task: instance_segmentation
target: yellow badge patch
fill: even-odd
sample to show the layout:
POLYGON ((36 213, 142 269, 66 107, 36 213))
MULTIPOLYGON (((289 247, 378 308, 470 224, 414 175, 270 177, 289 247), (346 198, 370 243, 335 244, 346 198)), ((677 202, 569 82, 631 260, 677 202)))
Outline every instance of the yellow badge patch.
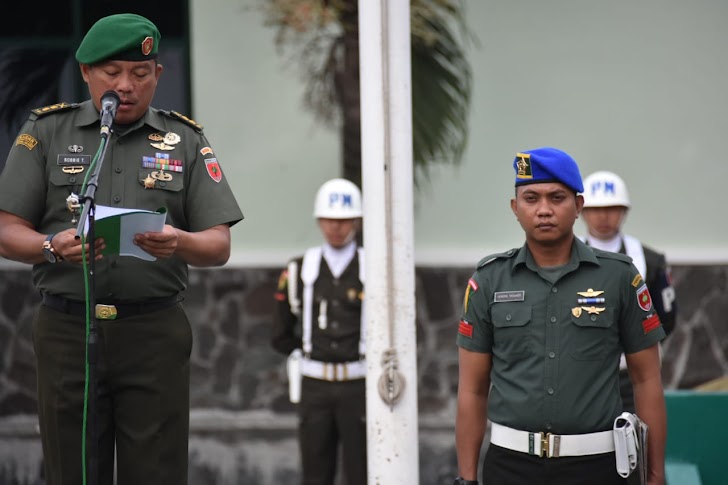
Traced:
POLYGON ((474 279, 470 278, 467 285, 464 297, 463 308, 465 313, 467 312, 469 304, 469 300, 472 292, 473 292, 478 290, 478 286, 474 279))
POLYGON ((516 157, 518 159, 516 163, 517 173, 517 179, 532 179, 533 177, 532 169, 530 159, 530 154, 522 153, 517 153, 516 157))
POLYGON ((24 146, 30 150, 34 149, 38 142, 34 137, 28 134, 22 134, 17 137, 16 141, 16 145, 20 145, 24 146))
POLYGON ((278 291, 282 291, 286 289, 287 288, 288 278, 288 271, 284 270, 281 274, 278 281, 278 291))
POLYGON ((636 288, 643 282, 642 278, 640 274, 637 274, 632 281, 632 286, 636 288))

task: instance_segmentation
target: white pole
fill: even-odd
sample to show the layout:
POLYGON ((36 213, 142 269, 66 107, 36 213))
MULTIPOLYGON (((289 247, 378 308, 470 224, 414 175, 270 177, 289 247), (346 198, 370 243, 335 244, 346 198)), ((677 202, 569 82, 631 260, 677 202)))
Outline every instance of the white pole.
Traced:
POLYGON ((410 18, 409 0, 359 0, 359 32, 361 87, 362 177, 364 200, 364 235, 366 283, 365 291, 367 334, 367 393, 368 483, 372 485, 419 483, 417 391, 413 230, 413 176, 412 153, 410 18))

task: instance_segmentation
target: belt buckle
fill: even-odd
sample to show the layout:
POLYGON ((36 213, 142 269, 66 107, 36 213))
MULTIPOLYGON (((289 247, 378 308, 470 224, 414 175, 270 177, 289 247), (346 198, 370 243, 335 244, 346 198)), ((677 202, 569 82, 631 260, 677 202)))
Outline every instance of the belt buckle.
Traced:
POLYGON ((113 305, 97 304, 95 308, 95 315, 97 319, 108 320, 115 320, 117 317, 117 308, 113 305))
POLYGON ((554 446, 555 454, 552 455, 549 443, 551 436, 555 438, 560 438, 559 436, 553 435, 550 433, 545 433, 539 432, 537 433, 528 433, 528 455, 537 455, 540 459, 544 457, 549 458, 553 456, 559 456, 558 447, 554 446), (541 443, 541 447, 536 454, 535 445, 536 440, 541 443))
POLYGON ((549 432, 547 433, 540 433, 541 437, 540 439, 541 445, 540 454, 537 456, 551 458, 560 456, 560 435, 554 435, 549 432), (551 449, 550 444, 551 438, 553 438, 553 450, 551 449))

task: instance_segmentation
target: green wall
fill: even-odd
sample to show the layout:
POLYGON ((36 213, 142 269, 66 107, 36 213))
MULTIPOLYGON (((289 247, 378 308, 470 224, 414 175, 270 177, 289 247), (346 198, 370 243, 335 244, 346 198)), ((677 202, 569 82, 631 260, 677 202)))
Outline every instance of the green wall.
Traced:
MULTIPOLYGON (((616 171, 626 180, 634 203, 625 230, 666 252, 673 263, 728 262, 728 227, 719 215, 728 167, 722 153, 727 127, 728 98, 724 92, 728 61, 724 51, 728 38, 723 24, 728 15, 728 3, 718 0, 552 0, 467 1, 467 21, 478 42, 468 49, 475 77, 470 140, 462 166, 433 170, 431 181, 420 188, 416 200, 415 238, 418 264, 473 264, 483 255, 522 244, 523 235, 507 204, 513 192, 512 160, 516 151, 543 145, 557 146, 571 153, 580 164, 584 175, 603 168, 616 171)), ((274 47, 274 29, 264 27, 257 0, 191 0, 193 107, 238 195, 247 219, 234 228, 234 264, 282 264, 286 258, 319 240, 311 214, 314 193, 322 181, 338 175, 340 148, 336 132, 317 124, 303 106, 298 67, 274 47)), ((576 232, 583 233, 583 224, 577 221, 576 232)))

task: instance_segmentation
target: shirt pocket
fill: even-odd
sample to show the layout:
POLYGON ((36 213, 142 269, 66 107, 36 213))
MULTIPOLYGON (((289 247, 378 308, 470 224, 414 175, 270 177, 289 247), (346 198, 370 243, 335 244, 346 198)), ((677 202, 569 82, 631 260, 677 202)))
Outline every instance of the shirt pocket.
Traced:
POLYGON ((613 354, 618 346, 618 334, 614 310, 606 307, 602 312, 589 314, 587 310, 582 310, 578 317, 571 311, 571 326, 568 347, 573 358, 580 361, 602 360, 613 354))
MULTIPOLYGON (((83 183, 86 174, 87 166, 83 167, 83 171, 75 173, 68 173, 63 171, 63 167, 59 166, 51 168, 49 178, 51 186, 56 190, 60 190, 68 195, 73 191, 79 191, 83 183)), ((78 167, 70 167, 74 169, 78 167)))
POLYGON ((533 349, 534 338, 530 324, 532 320, 532 309, 530 305, 520 303, 498 303, 493 305, 491 309, 491 316, 493 327, 493 353, 508 359, 523 357, 532 353, 533 349))
POLYGON ((172 214, 183 205, 182 203, 184 183, 184 174, 173 172, 165 172, 160 175, 158 170, 146 168, 139 169, 138 175, 137 206, 152 210, 162 207, 167 208, 169 213, 172 214))

